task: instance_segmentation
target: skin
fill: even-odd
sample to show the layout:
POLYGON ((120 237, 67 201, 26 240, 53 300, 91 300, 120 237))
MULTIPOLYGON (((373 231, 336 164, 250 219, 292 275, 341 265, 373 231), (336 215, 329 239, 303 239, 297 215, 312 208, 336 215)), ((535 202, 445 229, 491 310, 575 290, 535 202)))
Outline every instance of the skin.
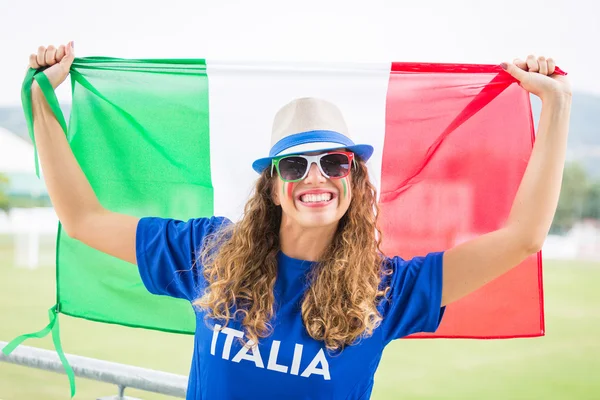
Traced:
MULTIPOLYGON (((275 195, 273 199, 274 203, 282 207, 282 220, 280 228, 280 240, 282 252, 290 257, 313 261, 318 260, 322 253, 332 240, 338 225, 339 221, 349 208, 351 197, 350 190, 344 190, 344 185, 349 186, 340 179, 329 179, 322 175, 316 164, 312 164, 307 177, 303 180, 293 183, 286 183, 277 176, 276 187, 274 191, 275 195), (328 204, 322 207, 308 207, 300 199, 303 194, 316 190, 330 192, 333 198, 328 204)), ((316 152, 306 154, 322 154, 316 152)))
POLYGON ((343 197, 344 199, 347 198, 348 194, 348 189, 347 189, 349 185, 347 179, 349 178, 345 177, 347 178, 342 178, 341 183, 342 181, 343 189, 343 197))
MULTIPOLYGON (((531 55, 525 61, 519 60, 505 64, 507 73, 511 74, 525 90, 542 99, 542 108, 535 144, 508 218, 504 227, 449 249, 444 253, 442 305, 446 305, 468 294, 508 271, 541 249, 554 217, 559 197, 566 151, 571 104, 571 89, 566 77, 554 74, 555 64, 553 60, 531 55)), ((34 133, 46 185, 56 212, 67 234, 98 250, 135 264, 135 236, 138 218, 113 212, 104 208, 99 202, 73 155, 65 136, 37 85, 32 84, 32 102, 34 121, 34 133)), ((346 198, 342 180, 330 180, 321 175, 316 165, 312 165, 308 177, 286 189, 278 179, 273 201, 283 208, 280 236, 281 250, 290 257, 317 261, 333 238, 338 222, 347 210, 352 197, 349 184, 346 198), (308 208, 299 201, 298 196, 304 191, 315 189, 328 190, 337 197, 325 208, 308 208)), ((54 89, 66 79, 74 57, 73 45, 58 47, 40 47, 37 54, 31 54, 29 63, 32 68, 48 67, 45 72, 54 89)))
POLYGON ((293 197, 293 193, 294 183, 290 182, 285 185, 287 188, 287 193, 286 191, 287 198, 292 199, 293 197))

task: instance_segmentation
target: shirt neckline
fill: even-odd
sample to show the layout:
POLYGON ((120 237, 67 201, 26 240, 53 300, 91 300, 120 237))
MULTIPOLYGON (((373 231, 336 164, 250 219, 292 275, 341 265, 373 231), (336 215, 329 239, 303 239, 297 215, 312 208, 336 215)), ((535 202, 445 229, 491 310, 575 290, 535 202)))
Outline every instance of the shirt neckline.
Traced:
POLYGON ((299 259, 290 257, 285 254, 279 249, 278 256, 278 261, 280 264, 284 264, 289 267, 302 270, 307 270, 311 268, 316 262, 304 260, 299 259))

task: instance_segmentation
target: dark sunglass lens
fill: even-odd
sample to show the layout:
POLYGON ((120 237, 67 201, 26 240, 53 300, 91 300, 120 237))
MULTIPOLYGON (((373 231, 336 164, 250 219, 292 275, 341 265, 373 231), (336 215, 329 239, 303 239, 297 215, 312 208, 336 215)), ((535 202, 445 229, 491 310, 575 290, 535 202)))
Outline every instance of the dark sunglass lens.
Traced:
POLYGON ((282 179, 287 180, 297 180, 301 178, 304 174, 307 168, 307 160, 301 157, 292 157, 294 156, 284 158, 279 161, 279 169, 282 179))
POLYGON ((342 154, 330 154, 321 158, 321 166, 323 170, 329 177, 333 178, 337 178, 345 176, 348 172, 350 168, 350 164, 349 159, 346 155, 342 154))

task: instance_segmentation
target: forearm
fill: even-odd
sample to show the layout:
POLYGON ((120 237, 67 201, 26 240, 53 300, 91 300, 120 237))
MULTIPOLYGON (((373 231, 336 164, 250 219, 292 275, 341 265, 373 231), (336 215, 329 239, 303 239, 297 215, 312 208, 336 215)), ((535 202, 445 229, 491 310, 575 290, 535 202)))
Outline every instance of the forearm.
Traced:
POLYGON ((513 203, 506 227, 516 234, 529 250, 536 251, 540 249, 547 235, 553 220, 558 203, 566 154, 569 120, 570 116, 571 94, 555 94, 542 101, 542 109, 535 143, 525 172, 513 203))
POLYGON ((44 178, 49 195, 58 217, 67 233, 71 236, 76 236, 79 224, 89 215, 103 210, 92 188, 79 165, 60 126, 38 86, 34 84, 32 90, 32 103, 34 130, 34 134, 44 178))

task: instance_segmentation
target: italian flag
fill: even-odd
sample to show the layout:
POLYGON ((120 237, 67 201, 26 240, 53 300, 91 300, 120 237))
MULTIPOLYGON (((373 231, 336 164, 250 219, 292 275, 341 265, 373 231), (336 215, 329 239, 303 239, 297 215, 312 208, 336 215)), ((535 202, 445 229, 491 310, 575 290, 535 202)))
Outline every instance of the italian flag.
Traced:
MULTIPOLYGON (((206 60, 130 60, 94 57, 74 60, 71 76, 73 101, 67 132, 72 149, 102 204, 113 211, 139 216, 158 216, 182 219, 218 215, 238 221, 258 175, 251 168, 252 161, 269 153, 272 119, 279 108, 297 97, 321 97, 340 107, 355 142, 372 144, 376 150, 369 164, 371 178, 378 189, 384 253, 406 258, 446 249, 502 226, 507 217, 535 140, 529 94, 498 66, 418 63, 330 64, 223 63, 206 60)), ((62 313, 91 320, 166 331, 193 334, 196 322, 192 308, 185 301, 148 294, 135 267, 76 242, 59 229, 57 263, 57 310, 62 313)), ((544 334, 541 258, 539 253, 495 281, 448 307, 438 332, 426 337, 496 338, 539 336, 544 334)))

